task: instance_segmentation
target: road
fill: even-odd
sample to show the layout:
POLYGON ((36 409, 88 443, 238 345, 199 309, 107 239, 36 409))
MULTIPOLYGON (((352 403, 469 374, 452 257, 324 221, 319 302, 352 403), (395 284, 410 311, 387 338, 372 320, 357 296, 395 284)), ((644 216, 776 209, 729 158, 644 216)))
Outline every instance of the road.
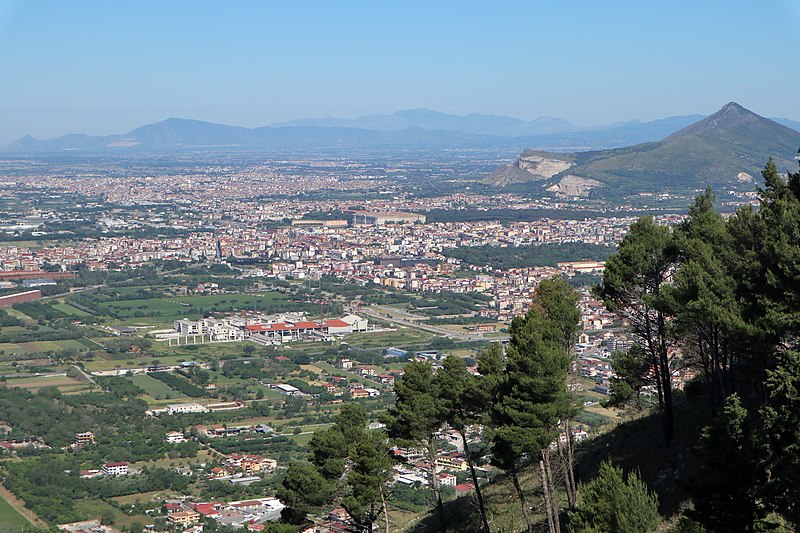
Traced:
MULTIPOLYGON (((478 341, 487 340, 482 333, 476 332, 466 332, 454 331, 420 322, 421 317, 400 311, 394 308, 377 305, 366 307, 362 307, 361 312, 368 316, 392 323, 422 330, 444 336, 448 338, 465 341, 478 341), (400 318, 398 315, 414 317, 414 319, 400 318)), ((497 337, 492 337, 491 340, 499 341, 504 339, 497 337)))

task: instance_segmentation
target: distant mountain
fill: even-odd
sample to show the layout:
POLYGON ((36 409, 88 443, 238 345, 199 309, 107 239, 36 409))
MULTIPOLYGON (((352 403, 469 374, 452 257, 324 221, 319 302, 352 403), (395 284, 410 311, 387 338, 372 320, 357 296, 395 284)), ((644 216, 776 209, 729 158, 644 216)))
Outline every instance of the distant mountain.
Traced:
MULTIPOLYGON (((526 169, 526 152, 512 165, 516 183, 529 176, 518 174, 520 169, 530 175, 529 181, 540 181, 539 186, 556 193, 570 196, 596 194, 604 196, 618 196, 644 191, 653 192, 668 189, 699 189, 709 185, 716 186, 750 182, 757 176, 769 157, 773 157, 781 170, 795 169, 797 164, 793 159, 800 145, 800 132, 758 115, 735 103, 729 103, 712 115, 669 135, 660 141, 607 150, 576 152, 570 166, 549 177, 526 169)), ((564 165, 565 155, 536 152, 536 168, 551 168, 564 165)), ((485 179, 486 183, 497 183, 502 169, 485 179)))
POLYGON ((793 119, 783 118, 778 117, 776 118, 771 118, 771 120, 795 130, 796 131, 800 132, 800 121, 792 120, 793 119))
POLYGON ((419 128, 408 128, 397 131, 376 131, 354 128, 326 127, 262 127, 253 129, 178 118, 173 118, 143 126, 124 134, 94 137, 81 134, 71 134, 47 140, 39 140, 27 136, 5 147, 5 151, 46 153, 66 151, 154 151, 192 149, 242 149, 365 148, 456 148, 465 146, 476 147, 509 147, 516 143, 504 138, 453 131, 430 131, 419 128))
MULTIPOLYGON (((25 153, 44 153, 68 151, 105 151, 118 152, 141 151, 249 149, 328 149, 332 148, 407 149, 470 148, 513 150, 526 146, 542 150, 570 152, 616 148, 660 140, 701 119, 700 115, 677 116, 646 122, 634 121, 579 130, 564 120, 544 116, 528 122, 510 117, 476 114, 458 116, 418 108, 385 115, 373 115, 352 119, 305 119, 277 125, 254 128, 247 128, 179 118, 172 118, 137 128, 127 133, 104 136, 72 134, 42 141, 26 136, 3 148, 6 152, 25 153)), ((793 121, 780 119, 790 125, 793 121)))
POLYGON ((448 114, 425 109, 411 109, 388 114, 375 114, 352 119, 329 117, 321 119, 302 119, 273 125, 277 127, 309 126, 318 127, 339 127, 356 128, 380 131, 397 131, 408 128, 419 128, 427 130, 458 131, 467 133, 505 137, 519 137, 569 132, 577 129, 567 121, 553 117, 543 116, 528 122, 513 117, 480 114, 474 113, 463 116, 448 114))

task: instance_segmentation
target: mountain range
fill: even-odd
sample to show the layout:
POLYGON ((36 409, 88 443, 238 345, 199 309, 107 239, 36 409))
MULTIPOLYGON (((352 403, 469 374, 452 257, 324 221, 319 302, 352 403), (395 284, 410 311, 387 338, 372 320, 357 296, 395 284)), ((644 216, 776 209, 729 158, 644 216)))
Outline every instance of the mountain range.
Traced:
MULTIPOLYGON (((73 134, 42 140, 27 136, 6 146, 3 151, 18 153, 47 153, 68 151, 117 152, 178 150, 289 149, 365 148, 369 149, 454 148, 492 148, 513 149, 526 146, 558 151, 615 148, 659 140, 703 118, 699 115, 675 116, 647 122, 634 121, 590 128, 578 128, 563 120, 551 117, 540 117, 530 122, 503 116, 473 114, 458 116, 422 109, 417 109, 382 115, 371 115, 353 119, 328 118, 320 119, 306 119, 256 128, 247 128, 179 118, 173 118, 140 127, 126 133, 103 136, 73 134)), ((777 119, 788 126, 800 130, 800 123, 787 119, 777 119)))
POLYGON ((732 101, 712 115, 687 126, 655 142, 642 143, 620 148, 570 153, 556 153, 528 149, 512 164, 499 169, 486 178, 485 183, 500 186, 525 182, 562 196, 620 196, 633 193, 683 189, 699 189, 709 185, 715 187, 741 185, 750 190, 769 157, 773 158, 781 171, 795 170, 798 164, 794 159, 800 145, 800 132, 777 122, 760 116, 732 101))

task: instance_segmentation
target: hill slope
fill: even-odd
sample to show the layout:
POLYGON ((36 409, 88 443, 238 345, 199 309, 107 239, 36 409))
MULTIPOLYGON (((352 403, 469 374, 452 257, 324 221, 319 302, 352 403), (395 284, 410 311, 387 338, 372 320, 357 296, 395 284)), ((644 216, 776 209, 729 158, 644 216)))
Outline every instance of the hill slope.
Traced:
MULTIPOLYGON (((760 116, 735 103, 729 103, 717 112, 668 136, 660 141, 609 150, 579 152, 574 155, 574 165, 545 181, 543 187, 555 192, 564 184, 582 180, 592 180, 597 183, 582 192, 608 196, 615 196, 644 191, 653 192, 667 190, 701 189, 709 185, 716 187, 734 185, 741 182, 752 190, 751 178, 756 176, 769 157, 773 157, 781 171, 797 168, 792 159, 800 146, 800 132, 760 116)), ((564 158, 563 153, 551 157, 564 158)), ((497 181, 490 176, 486 182, 497 181)))

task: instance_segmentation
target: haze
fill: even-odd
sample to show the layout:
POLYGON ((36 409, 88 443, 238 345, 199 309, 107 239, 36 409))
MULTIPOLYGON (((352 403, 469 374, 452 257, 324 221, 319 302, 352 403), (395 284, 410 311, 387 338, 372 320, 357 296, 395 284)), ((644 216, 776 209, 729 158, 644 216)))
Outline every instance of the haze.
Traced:
POLYGON ((800 102, 796 97, 800 75, 793 52, 800 32, 800 8, 795 2, 774 0, 758 2, 619 2, 612 5, 595 1, 557 2, 268 2, 0 2, 0 145, 27 134, 45 138, 72 132, 106 134, 126 131, 142 124, 177 116, 252 127, 304 117, 348 117, 422 107, 460 115, 474 112, 515 116, 527 120, 548 114, 582 125, 695 113, 710 114, 727 101, 736 101, 763 115, 800 119, 800 102))

